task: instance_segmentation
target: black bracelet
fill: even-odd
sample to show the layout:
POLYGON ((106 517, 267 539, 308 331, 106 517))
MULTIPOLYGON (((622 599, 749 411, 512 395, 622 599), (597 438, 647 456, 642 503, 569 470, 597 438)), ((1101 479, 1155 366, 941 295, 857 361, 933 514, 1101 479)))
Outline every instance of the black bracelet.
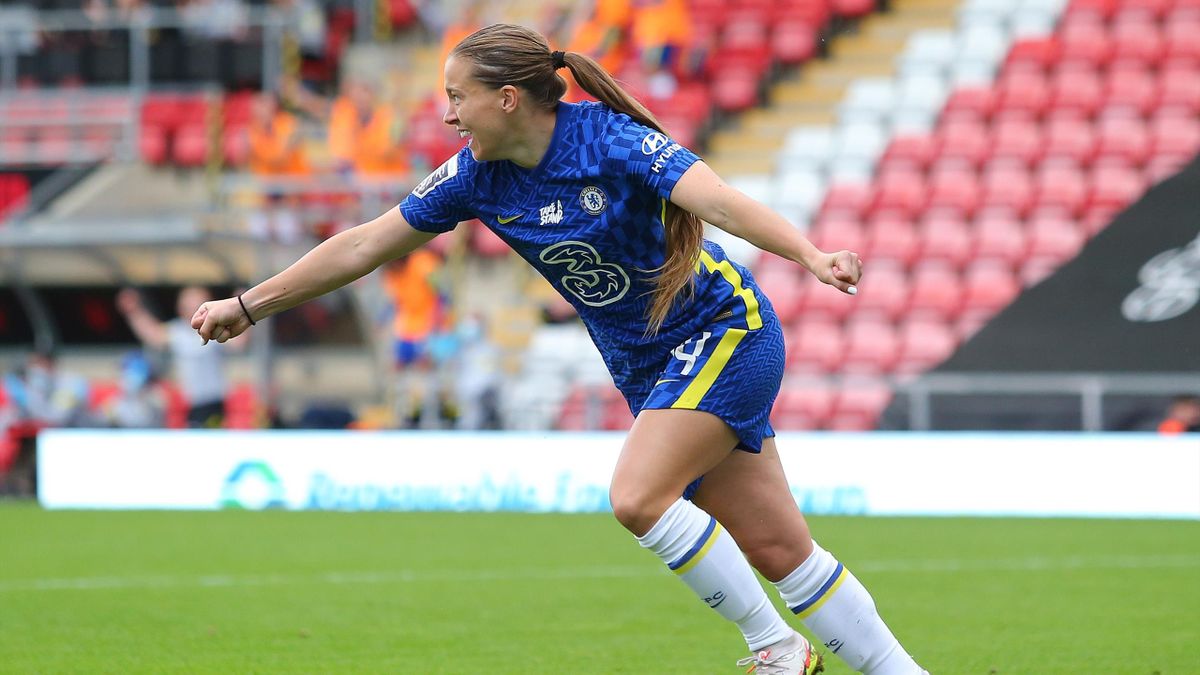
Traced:
POLYGON ((246 317, 252 326, 256 325, 256 323, 251 316, 246 307, 242 299, 241 294, 237 294, 237 299, 246 317))

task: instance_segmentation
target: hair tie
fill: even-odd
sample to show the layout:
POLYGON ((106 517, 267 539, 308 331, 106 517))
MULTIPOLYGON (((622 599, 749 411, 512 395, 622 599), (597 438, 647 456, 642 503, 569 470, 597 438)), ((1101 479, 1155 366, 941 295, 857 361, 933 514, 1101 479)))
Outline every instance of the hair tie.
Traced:
POLYGON ((566 67, 565 58, 565 52, 561 51, 553 51, 550 53, 554 70, 557 70, 566 67))

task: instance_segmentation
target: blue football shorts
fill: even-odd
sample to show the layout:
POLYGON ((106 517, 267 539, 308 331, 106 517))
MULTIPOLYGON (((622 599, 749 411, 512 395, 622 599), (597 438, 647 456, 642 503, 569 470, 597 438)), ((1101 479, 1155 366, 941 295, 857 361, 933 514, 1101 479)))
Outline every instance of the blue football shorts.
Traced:
MULTIPOLYGON (((760 308, 762 327, 748 330, 744 316, 722 313, 702 330, 674 349, 665 367, 658 375, 642 405, 635 412, 646 409, 692 409, 711 413, 726 422, 735 433, 739 441, 737 449, 753 453, 761 452, 762 439, 776 435, 768 420, 782 380, 785 362, 784 338, 778 318, 766 302, 760 308)), ((683 496, 690 498, 700 483, 697 479, 683 496)))

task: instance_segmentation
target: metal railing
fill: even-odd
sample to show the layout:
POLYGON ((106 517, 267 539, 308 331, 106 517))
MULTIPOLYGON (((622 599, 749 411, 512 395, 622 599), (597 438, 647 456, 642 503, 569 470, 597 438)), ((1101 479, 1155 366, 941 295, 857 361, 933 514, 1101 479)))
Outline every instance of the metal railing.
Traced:
POLYGON ((934 395, 983 395, 987 394, 1060 395, 1078 397, 1082 431, 1096 432, 1105 430, 1106 398, 1117 395, 1131 395, 1151 397, 1165 397, 1184 392, 1200 392, 1200 373, 1180 373, 1174 374, 1094 373, 929 373, 910 381, 895 383, 894 390, 909 396, 908 423, 911 430, 924 431, 932 429, 934 395))

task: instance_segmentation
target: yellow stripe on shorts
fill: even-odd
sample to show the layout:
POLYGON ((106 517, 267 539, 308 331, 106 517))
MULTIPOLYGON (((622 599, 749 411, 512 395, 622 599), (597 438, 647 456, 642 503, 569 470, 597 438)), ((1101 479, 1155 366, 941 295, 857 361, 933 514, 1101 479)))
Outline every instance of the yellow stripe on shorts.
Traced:
POLYGON ((749 331, 732 327, 724 335, 710 357, 697 375, 671 407, 675 409, 696 409, 703 397, 709 390, 731 357, 735 348, 749 331))
POLYGON ((724 260, 718 263, 707 251, 701 250, 699 259, 697 263, 697 269, 702 264, 709 273, 718 272, 733 289, 733 295, 741 298, 746 307, 746 314, 747 326, 751 331, 762 327, 762 321, 759 312, 759 304, 752 290, 743 286, 741 276, 728 260, 724 260))

